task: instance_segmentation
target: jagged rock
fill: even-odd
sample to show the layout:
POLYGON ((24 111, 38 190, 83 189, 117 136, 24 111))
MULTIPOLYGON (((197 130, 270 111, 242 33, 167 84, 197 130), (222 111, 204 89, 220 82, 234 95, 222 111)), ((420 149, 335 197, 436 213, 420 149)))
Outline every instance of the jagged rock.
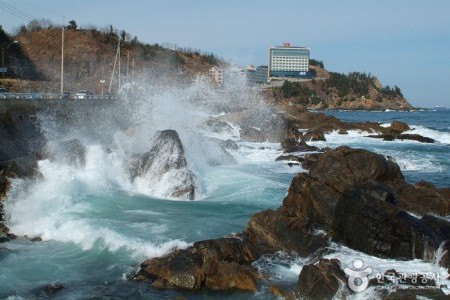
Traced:
POLYGON ((333 299, 337 292, 339 291, 340 287, 346 284, 346 278, 344 273, 341 269, 339 260, 335 259, 330 260, 321 258, 317 264, 304 265, 299 276, 297 290, 301 299, 333 299))
POLYGON ((300 142, 294 138, 286 138, 281 144, 282 148, 284 149, 284 153, 303 152, 309 152, 318 151, 321 150, 317 147, 308 145, 303 138, 300 142))
POLYGON ((193 172, 188 169, 187 163, 184 154, 184 149, 177 132, 173 130, 165 130, 157 133, 152 143, 150 150, 145 153, 131 163, 130 171, 132 180, 136 183, 139 182, 145 184, 150 188, 159 187, 156 191, 152 190, 156 196, 175 198, 187 199, 191 200, 195 198, 197 186, 197 179, 193 172), (165 184, 158 186, 162 182, 165 184))
POLYGON ((413 259, 418 258, 430 261, 433 257, 441 242, 450 236, 439 235, 423 221, 409 214, 397 206, 397 201, 389 188, 382 184, 371 182, 367 182, 351 188, 345 191, 336 206, 334 214, 334 221, 331 234, 336 241, 363 252, 380 257, 402 259, 413 259))
POLYGON ((441 256, 439 260, 438 263, 441 267, 444 267, 450 270, 450 241, 445 241, 442 246, 441 244, 442 250, 442 258, 441 256))
POLYGON ((267 210, 254 214, 250 220, 244 233, 248 240, 254 247, 259 255, 275 252, 280 250, 295 251, 302 256, 307 256, 328 244, 326 237, 311 234, 310 229, 299 223, 298 218, 281 213, 282 207, 276 211, 271 210, 267 210))
MULTIPOLYGON (((326 248, 330 239, 371 255, 385 258, 433 260, 438 250, 444 250, 439 263, 443 266, 448 266, 450 259, 446 251, 450 246, 450 221, 432 215, 448 215, 449 200, 447 190, 437 191, 431 184, 423 182, 413 185, 406 183, 398 165, 380 155, 365 150, 340 147, 315 156, 309 173, 298 174, 293 180, 281 207, 276 210, 270 209, 254 214, 239 239, 220 239, 197 243, 185 250, 179 250, 162 258, 150 259, 144 263, 138 277, 151 278, 155 287, 178 287, 192 289, 207 287, 214 289, 254 289, 257 276, 248 264, 262 255, 279 251, 294 251, 303 257, 321 253, 326 248), (237 273, 242 273, 244 286, 236 287, 237 273), (407 212, 428 214, 420 218, 407 212), (225 278, 225 282, 217 282, 219 277, 225 278), (415 193, 418 199, 412 198, 415 193)), ((282 291, 276 288, 275 293, 281 292, 288 298, 304 292, 303 297, 325 299, 334 297, 345 279, 337 261, 320 260, 318 264, 303 267, 299 280, 299 288, 295 291, 282 291)))
POLYGON ((250 262, 255 259, 252 249, 242 239, 236 238, 223 238, 221 239, 201 241, 186 249, 181 250, 177 250, 165 256, 157 258, 150 259, 141 264, 141 269, 135 279, 140 280, 151 280, 153 288, 178 288, 192 290, 197 290, 204 287, 215 290, 235 290, 252 291, 256 290, 256 284, 258 276, 256 270, 249 266, 250 262))
POLYGON ((383 139, 384 141, 405 140, 412 140, 424 143, 433 143, 437 142, 432 138, 424 137, 418 134, 401 134, 393 132, 383 134, 375 135, 370 135, 366 137, 383 139))
POLYGON ((309 131, 304 134, 304 139, 307 141, 326 141, 325 137, 324 132, 323 130, 311 130, 313 131, 309 131))
POLYGON ((227 149, 235 150, 239 147, 235 141, 229 139, 224 141, 216 138, 209 138, 201 141, 204 145, 198 150, 205 159, 209 165, 215 165, 213 166, 222 165, 226 165, 237 164, 236 160, 232 154, 227 149))
POLYGON ((213 118, 209 118, 211 119, 208 119, 203 123, 205 127, 209 129, 210 131, 218 133, 233 133, 233 128, 229 123, 213 118))
POLYGON ((412 186, 404 182, 391 186, 391 188, 398 202, 398 205, 403 209, 414 213, 418 215, 434 214, 442 216, 450 215, 450 198, 447 198, 437 191, 436 187, 427 182, 421 181, 412 186))
POLYGON ((279 113, 273 113, 265 122, 257 121, 250 121, 245 123, 241 125, 240 136, 241 140, 245 141, 254 142, 271 142, 278 143, 282 141, 286 136, 290 135, 286 129, 286 120, 283 114, 279 113))
POLYGON ((14 235, 9 232, 9 228, 3 223, 5 220, 4 216, 4 212, 3 201, 6 195, 6 194, 10 187, 10 182, 8 178, 9 177, 14 177, 16 176, 14 172, 9 168, 4 168, 0 167, 0 242, 5 242, 15 238, 15 235, 14 235))
POLYGON ((449 200, 444 198, 430 186, 415 186, 405 183, 398 165, 380 155, 364 150, 353 149, 346 147, 340 147, 335 150, 329 150, 320 155, 312 167, 309 174, 301 173, 294 178, 282 206, 276 211, 267 210, 254 215, 247 226, 246 234, 251 242, 263 251, 275 251, 281 249, 294 250, 305 256, 320 248, 320 237, 311 237, 310 227, 323 228, 331 238, 348 246, 375 256, 406 259, 419 258, 430 260, 441 243, 450 238, 445 231, 439 232, 423 220, 408 214, 405 210, 418 214, 428 213, 448 215, 449 200))
POLYGON ((265 138, 263 133, 260 129, 253 127, 242 127, 240 131, 240 134, 241 140, 245 141, 254 142, 265 142, 265 138))
POLYGON ((228 140, 222 141, 221 140, 220 145, 225 148, 227 149, 236 150, 239 148, 239 145, 234 141, 230 139, 226 139, 228 140))

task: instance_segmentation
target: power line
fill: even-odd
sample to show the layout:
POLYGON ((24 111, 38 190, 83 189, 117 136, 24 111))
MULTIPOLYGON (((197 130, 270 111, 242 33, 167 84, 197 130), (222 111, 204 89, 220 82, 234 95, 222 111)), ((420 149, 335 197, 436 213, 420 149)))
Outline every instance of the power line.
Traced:
POLYGON ((32 21, 33 19, 37 19, 36 17, 30 14, 11 5, 0 1, 0 9, 5 11, 17 17, 28 21, 32 21))

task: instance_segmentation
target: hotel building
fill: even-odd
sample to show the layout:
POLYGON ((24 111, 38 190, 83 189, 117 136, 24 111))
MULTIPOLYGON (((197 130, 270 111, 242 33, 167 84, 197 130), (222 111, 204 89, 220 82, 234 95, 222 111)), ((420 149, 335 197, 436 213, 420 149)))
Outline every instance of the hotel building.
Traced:
POLYGON ((309 74, 309 67, 310 49, 303 47, 293 47, 288 43, 284 43, 283 46, 271 47, 269 49, 269 64, 268 75, 269 79, 280 78, 308 78, 309 74))

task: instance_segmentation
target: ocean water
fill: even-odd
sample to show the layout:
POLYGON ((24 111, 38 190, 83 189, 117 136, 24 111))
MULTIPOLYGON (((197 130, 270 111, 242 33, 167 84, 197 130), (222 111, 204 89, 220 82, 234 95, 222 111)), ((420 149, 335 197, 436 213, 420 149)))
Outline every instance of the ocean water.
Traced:
MULTIPOLYGON (((203 291, 194 293, 173 290, 163 291, 151 289, 148 283, 136 283, 128 280, 144 259, 162 255, 176 248, 185 248, 195 241, 242 232, 252 214, 265 209, 279 207, 295 174, 302 171, 300 167, 290 167, 274 160, 281 152, 279 143, 240 143, 237 124, 230 124, 230 130, 218 133, 204 128, 201 123, 206 117, 220 115, 223 108, 237 105, 256 108, 262 123, 272 112, 255 93, 238 84, 227 90, 218 91, 210 87, 206 81, 200 78, 189 87, 157 89, 144 81, 142 85, 143 96, 115 106, 99 107, 94 115, 92 109, 79 106, 60 117, 54 112, 43 113, 40 118, 48 143, 49 158, 39 162, 39 175, 32 179, 14 179, 6 201, 7 222, 12 232, 22 237, 0 245, 0 298, 15 299, 102 299, 169 299, 180 295, 186 299, 277 299, 266 291, 271 284, 286 286, 295 285, 303 264, 315 261, 310 257, 300 257, 293 253, 277 253, 263 257, 253 265, 268 278, 252 293, 228 293, 203 291), (162 198, 135 184, 127 174, 127 165, 131 158, 145 150, 155 132, 164 129, 176 129, 184 145, 188 165, 198 178, 198 196, 194 201, 162 198), (236 140, 240 148, 230 151, 236 163, 227 161, 210 163, 209 155, 217 155, 217 147, 204 137, 236 140), (85 162, 68 160, 59 149, 60 142, 77 138, 85 147, 85 162), (62 290, 48 295, 44 289, 50 285, 62 285, 62 290), (41 241, 31 242, 29 238, 39 237, 41 241)), ((410 182, 425 178, 440 187, 450 187, 450 111, 422 111, 411 113, 389 112, 326 112, 347 120, 367 120, 388 123, 394 120, 401 120, 413 125, 413 131, 437 139, 437 144, 426 145, 413 142, 386 142, 366 138, 362 132, 351 132, 347 135, 329 134, 326 142, 316 142, 320 146, 336 147, 342 145, 366 148, 395 158, 410 182)), ((355 258, 362 258, 365 264, 381 272, 385 269, 428 271, 437 272, 444 278, 448 278, 448 272, 434 264, 418 261, 402 262, 380 259, 331 243, 330 247, 336 251, 327 257, 336 257, 349 266, 355 258)), ((169 178, 161 183, 168 189, 174 178, 169 178)), ((366 295, 376 296, 376 291, 367 290, 366 295)))

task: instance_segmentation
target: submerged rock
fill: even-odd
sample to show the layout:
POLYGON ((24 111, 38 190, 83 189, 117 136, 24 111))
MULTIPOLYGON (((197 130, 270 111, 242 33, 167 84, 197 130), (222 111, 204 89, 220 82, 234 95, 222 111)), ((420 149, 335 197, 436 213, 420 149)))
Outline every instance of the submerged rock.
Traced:
POLYGON ((188 199, 192 200, 196 197, 197 183, 197 179, 193 172, 188 167, 184 154, 184 149, 178 134, 175 130, 165 130, 158 132, 152 142, 150 149, 131 163, 130 172, 132 181, 141 189, 148 191, 155 196, 182 199, 188 199))

